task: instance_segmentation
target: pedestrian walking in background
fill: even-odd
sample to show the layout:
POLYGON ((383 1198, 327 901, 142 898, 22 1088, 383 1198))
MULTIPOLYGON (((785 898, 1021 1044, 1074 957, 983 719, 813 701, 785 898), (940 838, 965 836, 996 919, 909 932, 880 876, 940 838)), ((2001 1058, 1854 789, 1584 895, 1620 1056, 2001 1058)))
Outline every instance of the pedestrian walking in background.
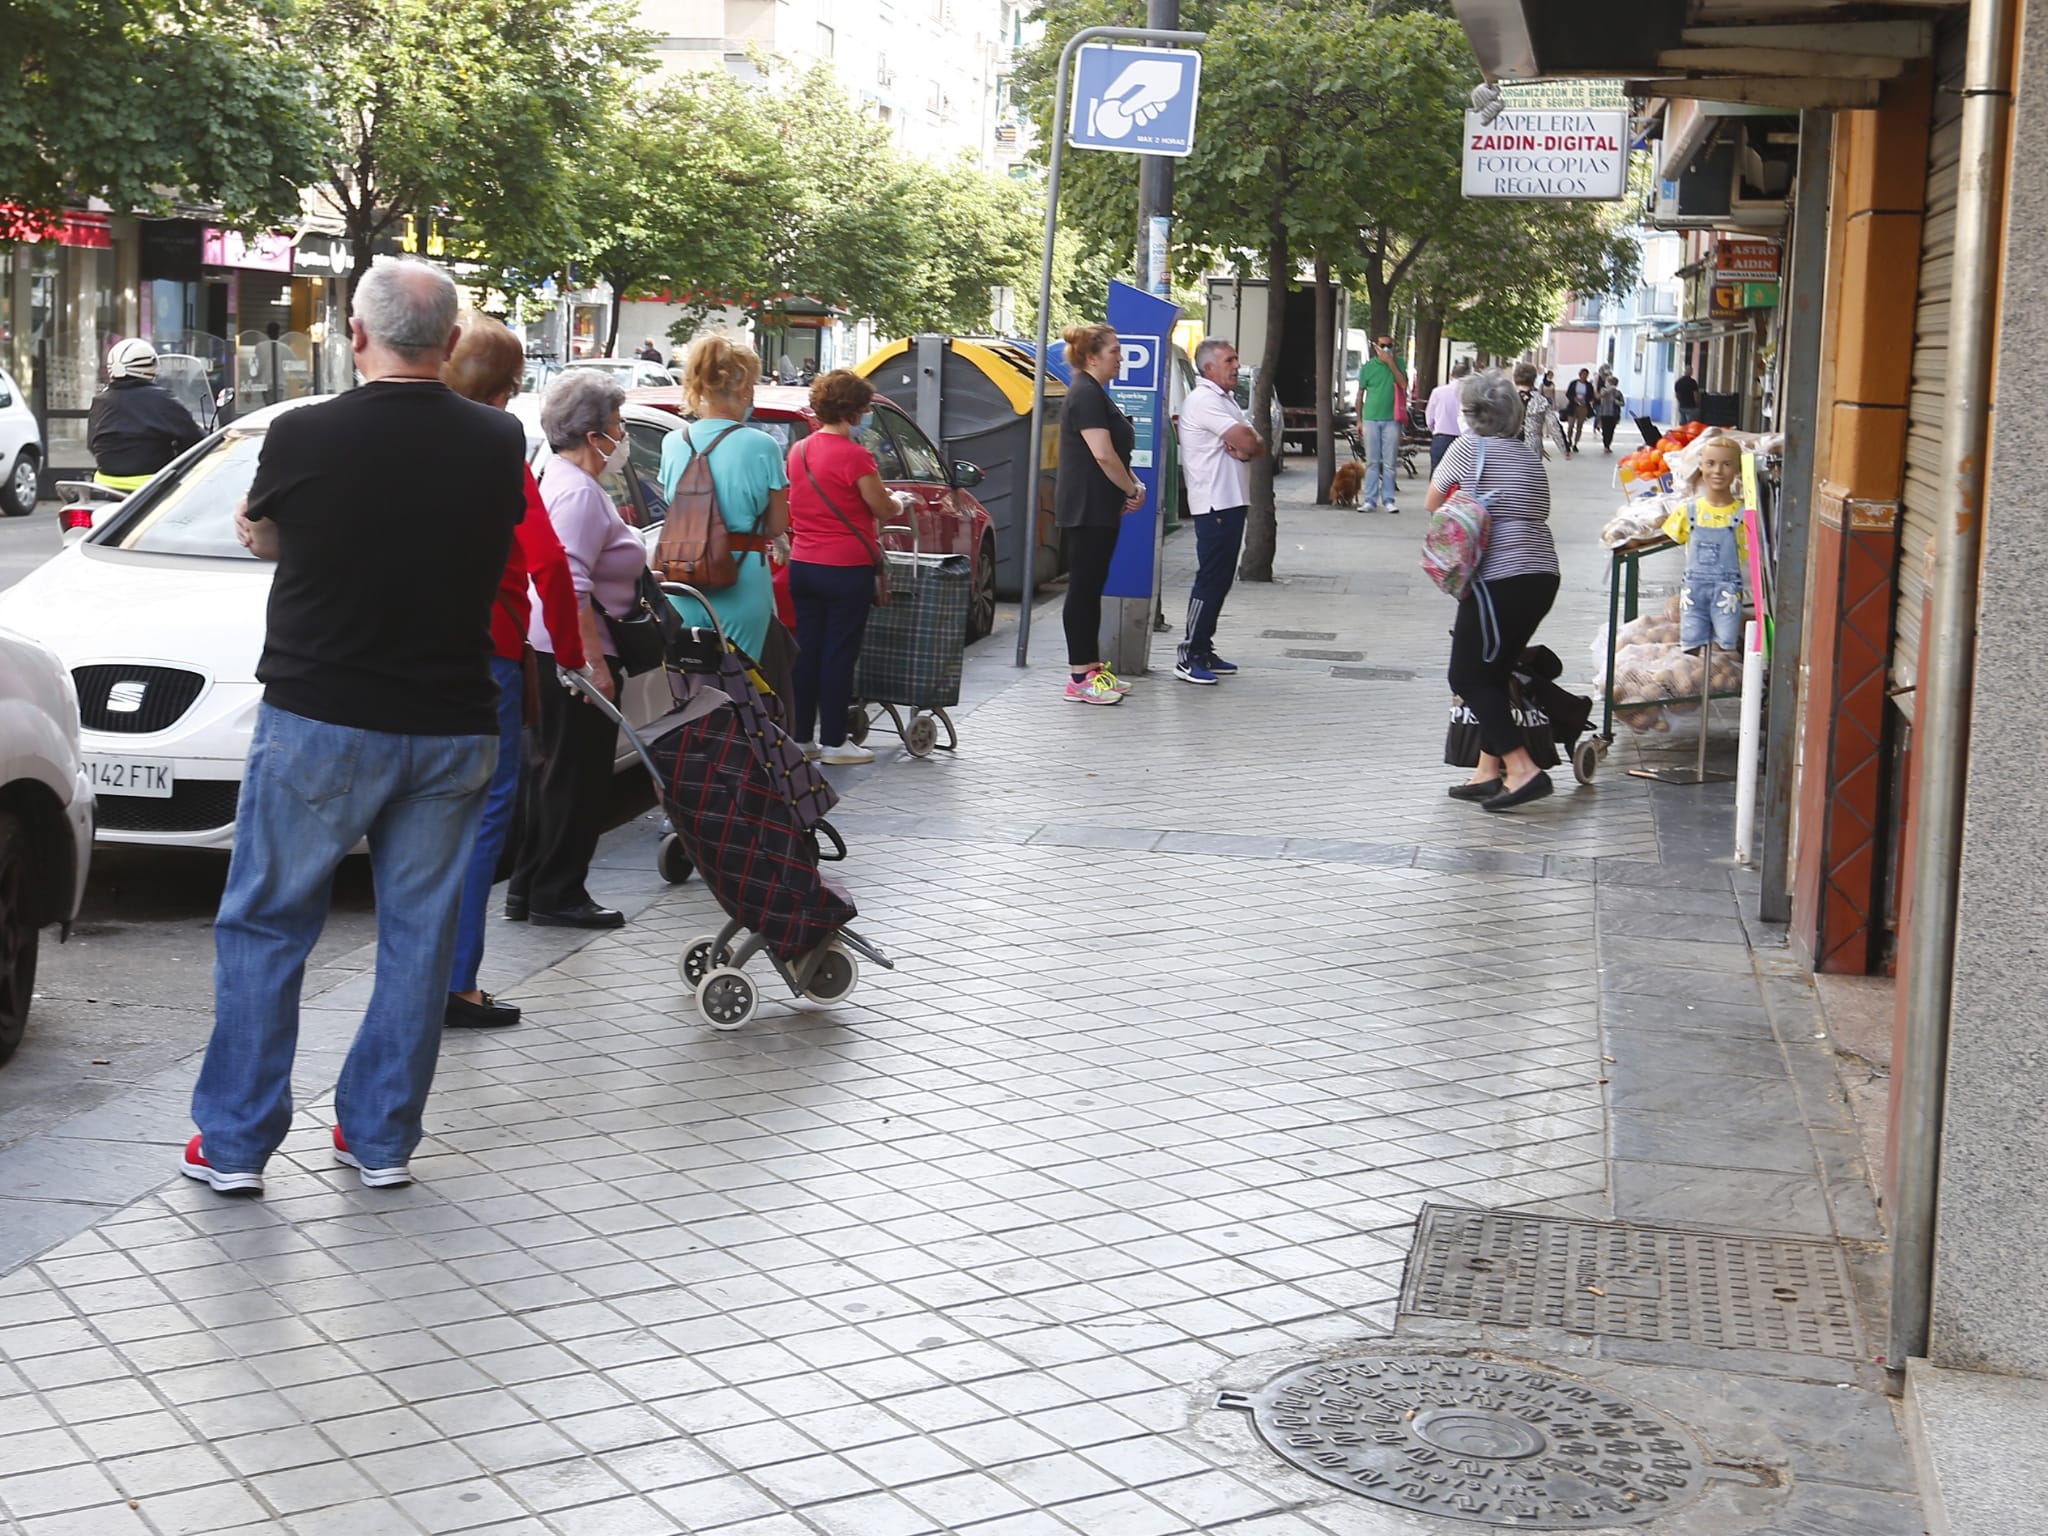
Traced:
POLYGON ((884 565, 881 530, 899 515, 871 452, 854 437, 866 424, 875 389, 866 379, 848 370, 833 370, 812 383, 810 401, 821 428, 791 447, 788 457, 790 550, 789 591, 795 611, 797 651, 793 679, 793 731, 807 753, 833 765, 871 763, 874 752, 846 739, 854 674, 869 613, 875 601, 877 568, 884 565))
POLYGON ((1584 427, 1593 415, 1598 391, 1590 376, 1590 370, 1582 368, 1566 388, 1565 428, 1568 447, 1575 454, 1580 450, 1584 427))
POLYGON ((215 1023, 191 1101, 198 1132, 185 1149, 182 1171, 224 1193, 261 1193, 263 1168, 288 1131, 303 968, 327 916, 336 867, 367 840, 378 913, 375 987, 335 1088, 334 1155, 373 1188, 408 1183, 440 1042, 462 878, 496 760, 497 700, 490 669, 492 604, 523 507, 524 435, 513 417, 460 398, 438 378, 456 338, 457 289, 447 273, 425 263, 379 257, 353 291, 350 331, 361 388, 281 416, 268 428, 236 533, 256 557, 276 561, 258 677, 265 685, 241 785, 231 862, 215 925, 215 1023))
MULTIPOLYGON (((693 342, 686 356, 683 383, 686 407, 695 419, 666 437, 659 470, 664 494, 672 506, 684 470, 698 453, 704 454, 738 567, 738 579, 730 586, 706 593, 729 640, 753 662, 763 660, 773 608, 773 588, 767 546, 789 528, 788 476, 782 448, 766 431, 741 425, 752 411, 761 370, 758 355, 725 332, 713 332, 693 342)), ((711 619, 695 599, 676 597, 670 600, 687 625, 709 628, 711 619)))
POLYGON ((1460 400, 1469 433, 1453 444, 1434 473, 1425 508, 1433 513, 1455 489, 1489 498, 1490 530, 1479 570, 1457 608, 1448 674, 1450 686, 1478 719, 1484 751, 1469 781, 1448 791, 1453 798, 1478 801, 1489 811, 1505 811, 1553 793, 1550 778, 1531 758, 1513 711, 1509 681, 1515 664, 1554 602, 1559 584, 1559 565, 1548 523, 1551 496, 1541 457, 1521 436, 1526 386, 1519 389, 1497 372, 1469 376, 1460 386, 1460 400))
MULTIPOLYGON (((481 990, 478 984, 490 890, 515 825, 523 781, 523 728, 538 723, 541 679, 536 676, 531 699, 536 719, 528 721, 530 659, 530 594, 537 593, 558 664, 574 672, 585 668, 579 598, 560 542, 531 472, 522 465, 526 508, 503 570, 491 615, 492 673, 497 689, 498 758, 463 881, 445 1019, 446 1027, 490 1027, 517 1024, 521 1011, 481 990)), ((460 316, 459 339, 441 374, 444 383, 463 397, 503 411, 521 382, 525 360, 520 342, 504 325, 479 313, 460 316)), ((554 688, 552 671, 543 681, 554 688)))
POLYGON ((650 337, 644 344, 636 356, 641 360, 658 364, 662 363, 662 355, 654 339, 650 337))
POLYGON ((1604 454, 1611 454, 1614 436, 1625 410, 1625 396, 1614 376, 1606 373, 1602 378, 1596 397, 1596 407, 1604 454))
POLYGON ((1198 345, 1193 356, 1199 377, 1181 409, 1178 431, 1189 512, 1195 525, 1198 567, 1190 595, 1183 640, 1178 650, 1176 676, 1186 682, 1212 685, 1239 669, 1215 653, 1214 637, 1223 604, 1232 586, 1242 544, 1249 503, 1249 463, 1267 449, 1234 398, 1240 363, 1233 343, 1212 336, 1198 345))
POLYGON ((1107 395, 1106 386, 1122 369, 1122 354, 1116 332, 1105 324, 1069 326, 1062 335, 1073 376, 1059 414, 1059 464, 1055 481, 1055 517, 1068 565, 1068 588, 1063 611, 1070 675, 1064 697, 1071 702, 1101 705, 1118 704, 1129 687, 1102 663, 1100 637, 1103 593, 1124 514, 1138 510, 1144 503, 1144 489, 1129 467, 1136 434, 1132 423, 1107 395))
POLYGON ((1549 397, 1536 383, 1537 371, 1533 364, 1524 363, 1515 366, 1514 379, 1522 405, 1520 433, 1525 443, 1540 457, 1548 453, 1547 442, 1555 442, 1561 454, 1568 456, 1570 452, 1549 397))
MULTIPOLYGON (((574 618, 585 663, 580 672, 605 699, 616 700, 620 672, 603 616, 630 614, 647 560, 645 546, 600 478, 612 478, 619 497, 628 494, 617 479, 627 468, 628 442, 621 416, 625 390, 605 372, 576 368, 559 375, 542 400, 540 425, 552 453, 539 478, 540 499, 564 554, 576 601, 574 618)), ((587 891, 587 872, 602 830, 605 801, 613 770, 617 730, 605 714, 559 683, 554 674, 575 652, 554 634, 569 622, 545 610, 530 619, 528 633, 542 681, 526 800, 525 828, 505 904, 505 918, 545 926, 606 930, 624 925, 624 913, 598 904, 587 891)))
POLYGON ((198 442, 202 434, 192 414, 156 381, 160 359, 154 347, 144 338, 130 338, 115 343, 108 355, 109 385, 94 399, 87 418, 88 447, 96 463, 95 483, 118 491, 134 491, 180 454, 198 442))
POLYGON ((1677 377, 1673 384, 1674 399, 1677 408, 1678 424, 1683 425, 1697 420, 1699 413, 1699 384, 1691 374, 1689 368, 1677 377))
POLYGON ((1429 395, 1425 408, 1426 422, 1431 433, 1430 464, 1432 474, 1446 452, 1462 431, 1461 408, 1459 397, 1460 383, 1472 372, 1470 359, 1460 358, 1453 365, 1449 379, 1435 388, 1429 395))
POLYGON ((1359 372, 1359 428, 1365 447, 1365 476, 1359 511, 1379 510, 1398 514, 1396 474, 1401 434, 1400 377, 1390 337, 1379 336, 1359 372))

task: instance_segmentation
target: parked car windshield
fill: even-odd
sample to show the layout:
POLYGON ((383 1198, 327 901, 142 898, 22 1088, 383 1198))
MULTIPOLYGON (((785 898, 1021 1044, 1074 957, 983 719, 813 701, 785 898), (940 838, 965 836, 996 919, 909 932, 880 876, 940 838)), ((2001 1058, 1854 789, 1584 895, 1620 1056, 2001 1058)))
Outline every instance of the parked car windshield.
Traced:
POLYGON ((262 431, 230 430, 202 455, 187 465, 172 483, 145 491, 132 511, 126 511, 92 542, 105 547, 147 553, 218 558, 255 559, 235 537, 234 511, 253 483, 263 439, 262 431))

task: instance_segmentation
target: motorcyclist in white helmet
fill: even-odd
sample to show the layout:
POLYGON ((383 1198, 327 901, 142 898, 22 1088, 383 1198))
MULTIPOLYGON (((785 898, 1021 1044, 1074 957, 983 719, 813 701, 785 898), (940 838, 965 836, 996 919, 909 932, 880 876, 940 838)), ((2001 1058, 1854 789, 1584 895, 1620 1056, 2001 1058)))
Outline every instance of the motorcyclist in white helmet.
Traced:
POLYGON ((95 483, 121 491, 133 491, 200 439, 201 430, 189 411, 155 381, 159 356, 147 339, 131 338, 117 342, 108 355, 109 384, 93 402, 88 420, 88 446, 96 461, 95 483))

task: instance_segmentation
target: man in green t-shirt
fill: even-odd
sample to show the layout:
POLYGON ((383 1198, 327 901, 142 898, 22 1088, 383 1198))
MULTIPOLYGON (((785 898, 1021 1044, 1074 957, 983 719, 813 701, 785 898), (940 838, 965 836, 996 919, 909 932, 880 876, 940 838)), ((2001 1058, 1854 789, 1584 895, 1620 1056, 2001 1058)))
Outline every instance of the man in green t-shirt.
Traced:
POLYGON ((1383 510, 1397 514, 1396 462, 1400 444, 1399 375, 1390 337, 1379 337, 1359 372, 1359 428, 1365 453, 1365 472, 1359 511, 1383 510))

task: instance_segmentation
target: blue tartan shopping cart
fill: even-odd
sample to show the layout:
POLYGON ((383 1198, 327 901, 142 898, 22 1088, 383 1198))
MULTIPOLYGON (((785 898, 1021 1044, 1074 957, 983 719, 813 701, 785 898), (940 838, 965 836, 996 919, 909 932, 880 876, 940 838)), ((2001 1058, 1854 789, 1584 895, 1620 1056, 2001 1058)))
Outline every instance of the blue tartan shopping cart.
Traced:
POLYGON ((883 535, 910 535, 910 550, 886 549, 892 601, 869 612, 856 670, 848 726, 849 739, 861 744, 884 716, 915 758, 957 748, 957 731, 946 709, 959 703, 965 638, 972 583, 968 559, 957 556, 927 556, 918 549, 915 525, 889 525, 883 535))

